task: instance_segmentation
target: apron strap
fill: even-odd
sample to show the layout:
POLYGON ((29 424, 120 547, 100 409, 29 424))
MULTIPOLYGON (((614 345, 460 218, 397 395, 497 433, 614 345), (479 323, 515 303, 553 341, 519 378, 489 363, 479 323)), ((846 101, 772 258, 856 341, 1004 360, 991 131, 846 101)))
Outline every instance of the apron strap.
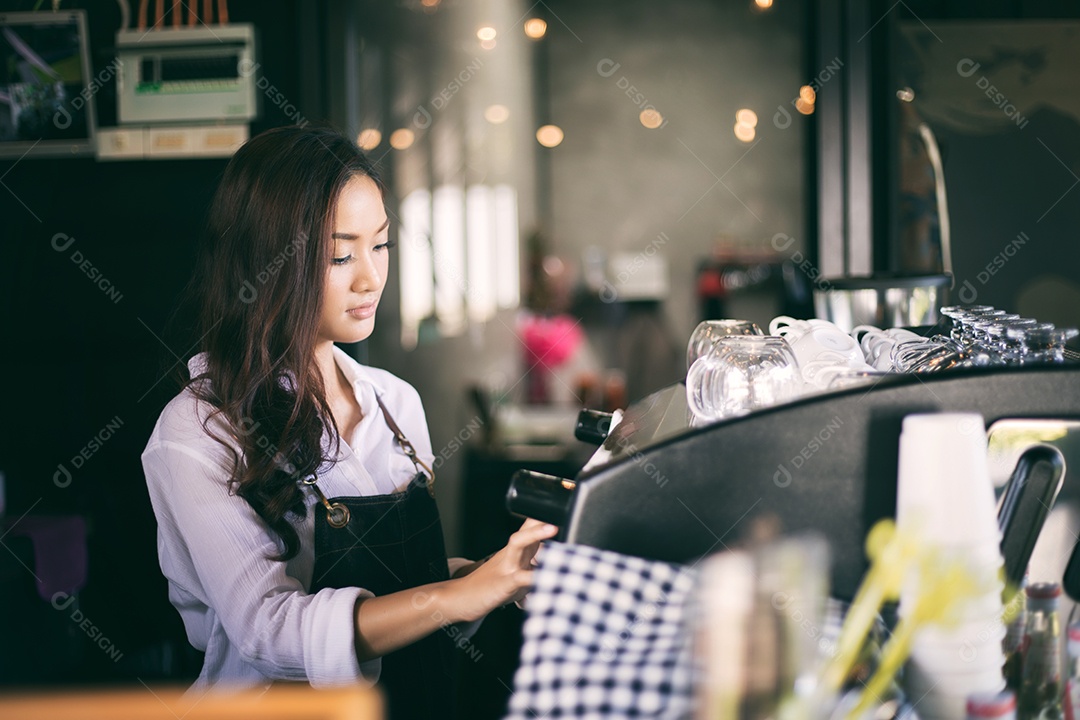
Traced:
MULTIPOLYGON (((377 393, 376 398, 386 423, 394 435, 396 440, 416 468, 418 474, 425 474, 427 478, 427 489, 430 495, 434 497, 434 484, 435 476, 432 468, 420 459, 414 447, 401 430, 377 393)), ((331 503, 317 484, 318 476, 314 473, 300 481, 304 485, 313 489, 319 501, 326 509, 328 524, 332 527, 340 529, 348 524, 350 517, 350 512, 347 506, 339 502, 331 503)))
POLYGON ((424 471, 428 478, 428 489, 433 495, 433 488, 435 477, 432 467, 430 467, 419 458, 414 447, 401 430, 384 404, 380 396, 376 394, 377 401, 387 424, 395 436, 396 440, 413 463, 416 468, 418 473, 424 471))
POLYGON ((301 483, 313 489, 316 494, 319 501, 323 504, 326 509, 328 524, 332 527, 339 529, 346 526, 350 519, 351 514, 347 506, 339 502, 331 503, 326 497, 317 484, 317 475, 313 474, 308 477, 303 479, 301 483))

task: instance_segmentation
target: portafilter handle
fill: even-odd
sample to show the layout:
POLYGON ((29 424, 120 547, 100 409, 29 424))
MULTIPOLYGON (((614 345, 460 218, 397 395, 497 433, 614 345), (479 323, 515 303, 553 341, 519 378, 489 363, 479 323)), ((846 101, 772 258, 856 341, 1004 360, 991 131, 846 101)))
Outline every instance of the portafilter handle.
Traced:
POLYGON ((527 470, 519 470, 513 475, 506 497, 506 507, 512 514, 532 518, 561 527, 565 526, 568 519, 575 483, 571 480, 527 470))
MULTIPOLYGON (((1035 445, 1022 453, 1006 487, 999 510, 999 527, 1002 533, 1000 548, 1004 562, 1006 580, 1014 587, 1020 586, 1039 535, 1062 487, 1065 471, 1064 457, 1057 448, 1047 445, 1035 445)), ((1075 550, 1070 565, 1077 563, 1074 586, 1080 586, 1080 565, 1075 550)), ((1065 582, 1065 588, 1071 598, 1076 590, 1071 591, 1065 582)))
POLYGON ((578 415, 574 432, 576 440, 597 445, 601 445, 606 439, 611 429, 613 420, 614 414, 590 409, 582 409, 578 415))

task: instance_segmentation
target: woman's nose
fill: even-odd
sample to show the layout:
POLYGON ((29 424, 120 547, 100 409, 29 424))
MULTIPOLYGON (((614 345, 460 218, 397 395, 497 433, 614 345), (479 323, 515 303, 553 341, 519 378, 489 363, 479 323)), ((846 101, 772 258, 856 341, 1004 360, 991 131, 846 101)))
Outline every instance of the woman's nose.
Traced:
POLYGON ((368 292, 381 289, 384 280, 379 268, 370 254, 364 253, 356 258, 357 261, 354 266, 355 270, 353 278, 353 289, 359 292, 368 292))

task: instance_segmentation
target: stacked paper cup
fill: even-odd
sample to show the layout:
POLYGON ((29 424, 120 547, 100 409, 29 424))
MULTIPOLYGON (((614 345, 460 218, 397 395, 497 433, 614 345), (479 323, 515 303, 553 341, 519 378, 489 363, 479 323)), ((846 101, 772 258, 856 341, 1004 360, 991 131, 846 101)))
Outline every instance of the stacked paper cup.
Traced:
MULTIPOLYGON (((1002 621, 1002 561, 994 492, 988 471, 986 432, 982 416, 972 413, 911 414, 904 419, 899 452, 897 515, 898 530, 916 533, 935 559, 960 561, 980 589, 975 597, 959 600, 951 624, 926 626, 915 635, 904 681, 909 698, 923 720, 964 720, 967 696, 976 693, 992 693, 1004 689, 1002 640, 1006 631, 1002 621)), ((902 618, 911 613, 920 591, 920 573, 912 572, 902 588, 899 611, 902 618)))

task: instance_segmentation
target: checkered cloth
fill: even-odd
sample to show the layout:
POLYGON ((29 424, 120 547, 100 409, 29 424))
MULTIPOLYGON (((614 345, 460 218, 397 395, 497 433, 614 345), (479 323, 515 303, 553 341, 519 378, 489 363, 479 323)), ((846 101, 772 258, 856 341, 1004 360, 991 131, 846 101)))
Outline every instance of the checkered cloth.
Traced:
POLYGON ((528 597, 523 649, 506 720, 567 717, 580 718, 684 718, 690 716, 693 686, 691 639, 686 623, 687 604, 698 573, 688 568, 632 557, 584 546, 550 542, 543 549, 534 578, 534 588, 528 597))

